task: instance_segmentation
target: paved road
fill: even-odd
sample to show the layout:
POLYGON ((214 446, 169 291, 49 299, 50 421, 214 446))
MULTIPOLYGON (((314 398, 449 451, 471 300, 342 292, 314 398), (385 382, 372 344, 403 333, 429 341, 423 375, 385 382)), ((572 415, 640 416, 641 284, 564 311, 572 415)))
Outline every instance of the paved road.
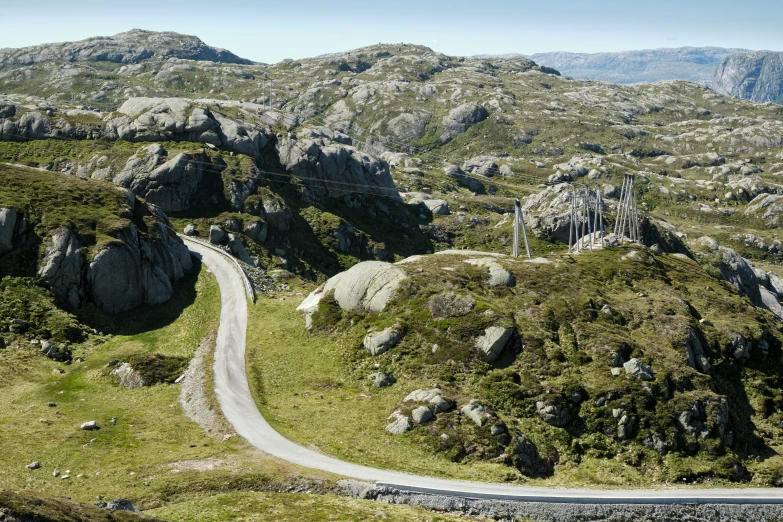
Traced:
POLYGON ((214 389, 224 415, 238 433, 254 446, 276 457, 301 466, 410 491, 485 499, 602 504, 665 504, 684 503, 783 504, 783 490, 769 489, 696 489, 642 490, 610 490, 531 487, 440 479, 372 468, 339 460, 305 448, 286 439, 272 428, 259 412, 251 395, 246 375, 245 360, 245 345, 247 322, 247 304, 243 279, 233 264, 222 254, 203 245, 188 241, 187 245, 194 254, 199 256, 216 277, 220 288, 222 306, 214 359, 214 389))

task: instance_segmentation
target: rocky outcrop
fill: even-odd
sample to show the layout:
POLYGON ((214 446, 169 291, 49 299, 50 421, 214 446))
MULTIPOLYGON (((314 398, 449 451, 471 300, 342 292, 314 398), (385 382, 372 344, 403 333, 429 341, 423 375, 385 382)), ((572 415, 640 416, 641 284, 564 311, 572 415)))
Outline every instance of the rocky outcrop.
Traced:
POLYGON ((684 343, 686 355, 686 362, 690 367, 695 369, 702 373, 708 373, 712 366, 705 354, 703 347, 698 334, 693 328, 688 328, 687 338, 684 343))
POLYGON ((477 194, 484 193, 486 190, 482 183, 474 178, 466 174, 456 165, 446 165, 444 168, 444 174, 448 177, 456 181, 460 185, 477 194))
POLYGON ((188 99, 180 98, 139 98, 129 98, 119 109, 120 116, 111 119, 105 124, 104 135, 109 140, 117 139, 140 142, 145 141, 187 141, 223 147, 228 150, 258 158, 261 152, 268 144, 272 133, 269 129, 211 112, 208 107, 188 99))
POLYGON ((723 278, 733 286, 742 294, 748 297, 754 305, 768 310, 783 320, 783 295, 781 285, 775 284, 780 279, 774 274, 770 275, 755 269, 749 261, 741 256, 735 251, 726 247, 719 247, 717 252, 720 256, 718 267, 723 278))
MULTIPOLYGON (((213 163, 207 154, 193 154, 181 153, 169 159, 168 154, 160 144, 153 144, 142 148, 134 155, 130 157, 123 170, 113 177, 113 183, 130 190, 135 194, 156 205, 166 212, 182 211, 216 204, 216 191, 222 192, 222 181, 220 174, 226 165, 219 163, 213 163)), ((241 211, 244 198, 239 197, 235 203, 235 208, 241 211)))
POLYGON ((712 86, 716 91, 727 95, 759 102, 768 102, 783 103, 783 53, 775 52, 760 51, 734 54, 725 58, 715 71, 712 86))
POLYGON ((27 221, 13 208, 0 208, 0 255, 11 251, 20 244, 27 230, 27 221))
POLYGON ((783 195, 775 194, 761 194, 753 199, 753 201, 744 209, 744 216, 755 217, 764 220, 765 225, 770 228, 775 228, 783 225, 783 195))
POLYGON ((355 265, 348 270, 331 278, 323 285, 310 294, 296 310, 309 315, 315 311, 324 295, 329 292, 334 291, 334 297, 343 310, 363 309, 376 312, 380 312, 384 310, 389 300, 402 282, 407 276, 403 270, 389 263, 378 261, 365 261, 355 265))
POLYGON ((135 370, 129 363, 125 362, 111 370, 111 375, 117 377, 120 385, 128 389, 137 389, 145 385, 143 378, 140 373, 135 370))
POLYGON ((482 105, 471 103, 465 103, 451 110, 442 120, 440 140, 444 144, 449 142, 456 136, 464 132, 470 127, 477 123, 483 121, 489 117, 489 113, 482 105))
POLYGON ((333 131, 323 128, 306 130, 294 135, 280 139, 277 145, 280 160, 285 168, 318 194, 328 197, 336 198, 357 191, 357 187, 361 186, 361 193, 390 197, 396 200, 401 200, 386 163, 360 151, 354 147, 337 142, 333 131))
POLYGON ((624 369, 626 374, 634 376, 646 381, 650 381, 654 379, 652 370, 638 359, 633 358, 623 364, 624 369))
POLYGON ((570 421, 570 415, 568 409, 560 403, 540 400, 535 403, 536 411, 543 421, 551 425, 557 427, 565 427, 570 421))
POLYGON ((45 281, 56 296, 71 307, 75 309, 80 307, 86 298, 85 271, 84 261, 80 247, 80 242, 77 234, 69 227, 64 227, 57 230, 50 239, 39 267, 38 274, 45 281))

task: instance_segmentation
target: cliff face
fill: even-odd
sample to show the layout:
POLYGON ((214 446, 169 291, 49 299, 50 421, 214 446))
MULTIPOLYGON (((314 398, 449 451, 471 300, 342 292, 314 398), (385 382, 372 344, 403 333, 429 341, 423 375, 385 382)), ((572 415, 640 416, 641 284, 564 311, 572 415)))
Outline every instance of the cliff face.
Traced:
POLYGON ((37 275, 65 307, 75 310, 91 302, 107 313, 123 312, 142 305, 161 304, 173 296, 172 284, 193 267, 189 251, 180 238, 176 236, 166 215, 158 208, 135 197, 131 193, 104 183, 86 181, 56 173, 37 172, 3 166, 0 170, 0 181, 13 189, 14 196, 3 197, 0 201, 0 252, 0 274, 37 275), (49 196, 57 196, 62 190, 84 201, 95 202, 95 208, 81 208, 77 205, 62 207, 56 198, 52 204, 49 196), (34 192, 41 183, 49 183, 52 187, 33 201, 28 200, 25 186, 34 192), (43 255, 36 254, 43 249, 43 255))
POLYGON ((766 102, 783 103, 783 53, 769 52, 748 52, 729 56, 725 58, 716 71, 713 81, 713 88, 720 93, 759 102, 766 102))

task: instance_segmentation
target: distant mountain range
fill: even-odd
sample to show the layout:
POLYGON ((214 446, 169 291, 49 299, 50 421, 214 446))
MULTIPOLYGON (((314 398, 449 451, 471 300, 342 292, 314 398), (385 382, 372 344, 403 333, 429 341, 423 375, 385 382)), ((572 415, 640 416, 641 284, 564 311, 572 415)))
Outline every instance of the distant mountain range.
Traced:
POLYGON ((716 69, 726 57, 733 54, 747 52, 747 49, 737 49, 710 47, 681 47, 683 48, 643 50, 608 53, 586 53, 554 52, 533 54, 528 57, 540 64, 555 68, 564 74, 575 78, 598 80, 624 84, 670 80, 685 80, 707 85, 711 85, 716 69))

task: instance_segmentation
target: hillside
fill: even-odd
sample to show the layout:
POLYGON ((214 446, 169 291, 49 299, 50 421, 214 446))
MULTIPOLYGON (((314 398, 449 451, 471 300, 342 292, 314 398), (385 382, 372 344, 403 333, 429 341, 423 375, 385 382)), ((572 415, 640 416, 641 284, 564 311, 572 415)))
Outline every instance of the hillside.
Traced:
POLYGON ((89 500, 98 495, 124 496, 157 516, 185 519, 207 510, 219 521, 235 502, 261 509, 245 492, 258 491, 284 512, 312 491, 311 513, 341 506, 367 518, 367 505, 347 499, 335 480, 259 455, 223 425, 211 394, 210 349, 220 302, 213 275, 191 259, 176 232, 200 238, 235 256, 252 281, 259 300, 251 307, 248 344, 249 378, 263 413, 287 436, 349 460, 441 476, 561 485, 598 483, 618 487, 679 483, 781 485, 782 368, 783 271, 783 111, 780 106, 738 99, 685 80, 629 85, 575 79, 525 57, 454 58, 419 45, 380 44, 326 56, 264 65, 202 51, 195 37, 142 33, 3 52, 0 70, 0 347, 3 424, 23 426, 24 452, 16 435, 0 436, 1 453, 14 456, 0 486, 89 500), (613 232, 624 179, 632 174, 639 201, 641 244, 632 246, 613 235, 607 248, 567 255, 575 186, 594 212, 600 201, 606 232, 613 232), (398 284, 369 306, 340 302, 352 276, 381 270, 398 284), (197 424, 175 383, 193 357, 208 423, 197 424), (521 200, 534 261, 511 258, 514 200, 521 200), (82 482, 31 480, 26 465, 37 459, 47 468, 80 470, 82 482), (96 434, 74 430, 92 418, 102 426, 96 434), (313 291, 303 308, 309 320, 293 311, 313 291))
POLYGON ((713 86, 719 93, 759 102, 770 102, 783 104, 783 53, 763 52, 752 52, 735 54, 724 59, 716 70, 713 81, 713 86))
POLYGON ((743 49, 728 49, 712 47, 684 47, 680 48, 598 53, 547 52, 530 55, 530 58, 540 63, 557 69, 563 73, 576 79, 597 80, 623 84, 675 80, 683 80, 710 86, 717 67, 727 56, 747 51, 743 49))

